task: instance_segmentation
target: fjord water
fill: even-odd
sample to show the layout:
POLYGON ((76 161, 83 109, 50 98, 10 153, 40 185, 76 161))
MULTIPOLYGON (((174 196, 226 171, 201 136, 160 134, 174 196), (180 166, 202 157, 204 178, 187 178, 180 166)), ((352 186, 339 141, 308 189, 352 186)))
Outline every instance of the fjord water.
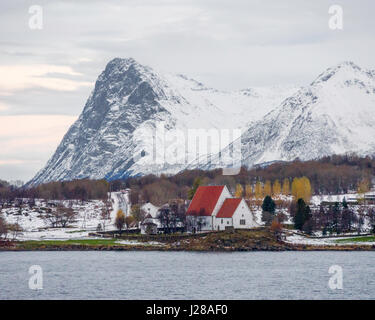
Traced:
POLYGON ((247 252, 225 253, 161 252, 66 252, 0 252, 0 299, 219 299, 375 299, 375 253, 371 252, 247 252), (40 265, 43 271, 43 290, 30 290, 28 283, 31 276, 28 272, 31 265, 40 265), (332 275, 328 271, 331 265, 340 265, 343 271, 343 290, 331 290, 327 283, 332 275))

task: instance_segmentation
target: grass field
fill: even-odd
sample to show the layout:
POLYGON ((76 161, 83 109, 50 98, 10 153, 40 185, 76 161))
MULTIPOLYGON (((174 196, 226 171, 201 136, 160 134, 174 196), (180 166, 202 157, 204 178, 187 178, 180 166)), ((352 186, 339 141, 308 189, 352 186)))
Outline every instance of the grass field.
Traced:
POLYGON ((85 245, 89 246, 104 245, 121 245, 120 243, 116 243, 117 239, 82 239, 78 240, 40 240, 42 241, 36 240, 23 241, 19 243, 24 247, 30 248, 44 246, 57 246, 78 245, 85 245))
POLYGON ((375 236, 361 236, 363 237, 358 237, 348 238, 336 240, 336 242, 340 243, 344 243, 361 242, 375 242, 375 236))

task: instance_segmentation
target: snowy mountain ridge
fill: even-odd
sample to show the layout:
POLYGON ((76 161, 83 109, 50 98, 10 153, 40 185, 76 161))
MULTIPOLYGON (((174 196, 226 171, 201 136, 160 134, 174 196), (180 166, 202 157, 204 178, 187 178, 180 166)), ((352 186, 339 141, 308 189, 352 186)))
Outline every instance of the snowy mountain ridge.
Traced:
MULTIPOLYGON (((289 161, 297 158, 304 160, 314 159, 327 155, 354 152, 360 155, 375 155, 375 143, 372 139, 375 135, 375 77, 372 71, 363 70, 352 62, 343 62, 334 67, 328 69, 317 77, 309 86, 302 88, 281 103, 277 108, 249 127, 241 136, 241 146, 242 165, 251 166, 269 161, 280 160, 289 161)), ((208 165, 204 168, 211 168, 214 166, 208 165)))
MULTIPOLYGON (((174 165, 147 162, 145 155, 151 152, 148 147, 151 132, 159 126, 164 126, 167 135, 175 130, 204 129, 223 129, 245 128, 250 124, 259 120, 289 96, 298 90, 298 87, 291 86, 270 88, 256 88, 227 92, 206 87, 201 83, 182 75, 165 75, 140 64, 131 58, 124 59, 116 58, 108 63, 104 70, 99 76, 80 116, 68 131, 52 157, 45 166, 27 185, 33 185, 49 181, 78 179, 82 178, 107 179, 123 178, 129 176, 164 172, 175 173, 185 168, 188 164, 181 162, 174 165)), ((177 153, 178 145, 171 152, 177 153)))
POLYGON ((301 88, 290 86, 285 87, 253 88, 235 91, 222 91, 207 87, 195 80, 182 75, 163 74, 140 64, 131 58, 125 59, 115 58, 109 62, 98 78, 82 113, 66 134, 48 164, 27 184, 32 185, 50 181, 86 178, 100 178, 113 179, 146 174, 175 173, 186 168, 217 168, 221 154, 230 154, 235 143, 240 144, 242 165, 251 166, 276 160, 289 161, 298 157, 303 160, 318 158, 325 155, 355 152, 361 155, 375 154, 375 143, 371 138, 375 136, 375 71, 361 69, 352 62, 343 62, 324 71, 308 86, 301 88), (209 164, 201 161, 202 155, 192 162, 186 162, 186 154, 194 157, 196 150, 183 152, 180 147, 186 143, 177 140, 176 131, 185 132, 194 129, 242 129, 241 137, 217 154, 213 154, 209 164), (163 127, 166 136, 174 138, 165 145, 169 153, 161 156, 165 159, 175 156, 180 159, 174 163, 151 161, 160 155, 160 144, 166 143, 160 136, 153 134, 158 127, 163 127))

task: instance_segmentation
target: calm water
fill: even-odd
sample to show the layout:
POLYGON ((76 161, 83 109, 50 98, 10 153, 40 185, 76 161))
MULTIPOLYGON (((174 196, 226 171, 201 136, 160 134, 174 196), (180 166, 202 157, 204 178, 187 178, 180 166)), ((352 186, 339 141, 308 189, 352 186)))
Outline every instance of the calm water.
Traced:
POLYGON ((154 252, 0 252, 0 299, 375 299, 375 253, 369 252, 290 252, 216 253, 154 252), (28 289, 29 276, 28 270, 31 265, 40 265, 43 270, 43 289, 36 291, 28 289), (343 290, 330 290, 327 282, 331 276, 328 272, 330 265, 340 265, 343 269, 343 290))

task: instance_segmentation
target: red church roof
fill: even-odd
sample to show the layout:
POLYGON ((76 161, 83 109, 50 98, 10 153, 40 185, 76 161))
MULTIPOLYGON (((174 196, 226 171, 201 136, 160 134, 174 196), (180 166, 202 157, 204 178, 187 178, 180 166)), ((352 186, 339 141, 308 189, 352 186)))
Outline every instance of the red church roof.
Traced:
POLYGON ((217 202, 223 190, 224 186, 199 186, 192 200, 186 213, 187 215, 200 216, 211 216, 217 202))
POLYGON ((242 199, 238 198, 229 198, 225 200, 218 213, 216 216, 218 218, 231 218, 240 203, 242 199))

